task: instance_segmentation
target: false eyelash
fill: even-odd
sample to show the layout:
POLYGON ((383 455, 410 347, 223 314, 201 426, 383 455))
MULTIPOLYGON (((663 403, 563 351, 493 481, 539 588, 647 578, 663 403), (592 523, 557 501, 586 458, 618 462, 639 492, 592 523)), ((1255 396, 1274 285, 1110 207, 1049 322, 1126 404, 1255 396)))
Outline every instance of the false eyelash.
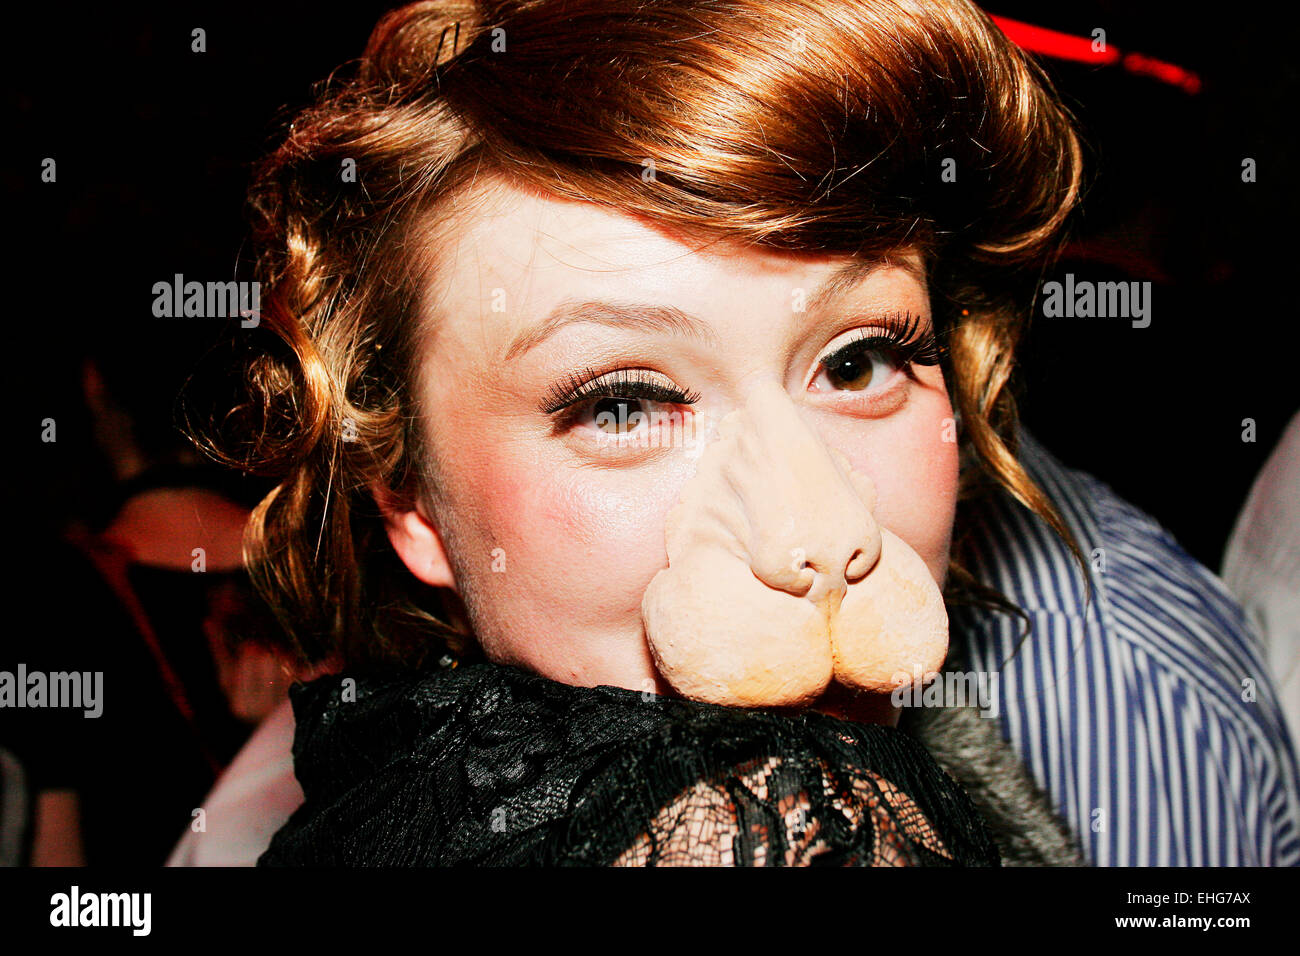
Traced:
POLYGON ((638 369, 620 369, 596 381, 592 368, 586 368, 582 375, 571 374, 565 382, 553 387, 548 397, 539 407, 544 414, 553 414, 594 397, 641 399, 664 403, 693 404, 699 400, 700 392, 686 392, 667 386, 638 369))
POLYGON ((910 313, 892 315, 878 321, 881 328, 860 331, 858 336, 818 362, 822 366, 828 368, 845 359, 865 351, 880 348, 888 350, 901 367, 909 372, 912 365, 933 366, 942 362, 944 349, 932 327, 919 337, 915 335, 921 323, 921 318, 910 313))

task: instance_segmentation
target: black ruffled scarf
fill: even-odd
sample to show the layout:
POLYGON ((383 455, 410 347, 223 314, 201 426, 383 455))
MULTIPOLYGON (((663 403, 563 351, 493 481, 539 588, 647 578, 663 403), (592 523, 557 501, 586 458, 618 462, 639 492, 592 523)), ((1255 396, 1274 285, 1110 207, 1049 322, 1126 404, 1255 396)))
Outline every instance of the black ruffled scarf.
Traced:
POLYGON ((613 687, 573 688, 509 666, 477 664, 450 670, 339 675, 296 686, 291 693, 297 724, 293 757, 306 802, 276 835, 259 865, 374 865, 378 866, 688 864, 781 865, 999 865, 999 854, 984 823, 965 793, 906 732, 808 713, 792 717, 678 700, 613 687))

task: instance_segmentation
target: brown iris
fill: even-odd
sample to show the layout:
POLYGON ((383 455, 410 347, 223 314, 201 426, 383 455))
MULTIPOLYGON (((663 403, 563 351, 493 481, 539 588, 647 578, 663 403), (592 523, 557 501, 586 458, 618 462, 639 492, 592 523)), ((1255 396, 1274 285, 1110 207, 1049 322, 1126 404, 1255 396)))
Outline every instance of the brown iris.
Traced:
POLYGON ((641 426, 645 415, 640 410, 641 401, 612 397, 605 397, 598 400, 593 406, 592 410, 597 427, 608 434, 627 434, 641 426))
POLYGON ((862 390, 869 386, 873 377, 872 364, 868 355, 846 358, 836 363, 833 367, 827 366, 826 370, 830 380, 835 387, 850 390, 862 390))

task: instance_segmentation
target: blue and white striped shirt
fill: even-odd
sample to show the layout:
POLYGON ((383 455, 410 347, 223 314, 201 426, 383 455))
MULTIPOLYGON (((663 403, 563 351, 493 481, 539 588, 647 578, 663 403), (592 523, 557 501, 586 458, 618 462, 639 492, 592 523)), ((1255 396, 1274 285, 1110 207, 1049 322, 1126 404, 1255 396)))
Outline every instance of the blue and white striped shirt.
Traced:
POLYGON ((1300 863, 1300 784, 1295 753, 1253 627, 1221 581, 1182 550, 1166 530, 1091 476, 1066 468, 1023 432, 1020 461, 1060 511, 1089 561, 1093 598, 1086 608, 1084 579, 1068 548, 1043 521, 1003 493, 978 508, 967 568, 1029 613, 1034 627, 1017 652, 1025 624, 1015 616, 965 608, 954 608, 954 633, 965 632, 971 669, 999 673, 1001 728, 1078 836, 1088 861, 1100 866, 1293 865, 1300 863))

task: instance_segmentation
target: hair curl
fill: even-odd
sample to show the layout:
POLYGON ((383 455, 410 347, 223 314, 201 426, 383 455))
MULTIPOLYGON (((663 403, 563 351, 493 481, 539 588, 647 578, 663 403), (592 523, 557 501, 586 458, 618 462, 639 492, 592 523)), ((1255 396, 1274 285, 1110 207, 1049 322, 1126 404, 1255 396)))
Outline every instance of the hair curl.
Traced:
MULTIPOLYGON (((781 250, 873 256, 914 248, 926 259, 937 330, 946 342, 945 372, 959 422, 962 501, 1001 485, 1079 550, 1058 515, 1015 459, 1016 406, 1010 385, 1026 310, 1016 305, 1024 276, 1053 253, 1081 184, 1081 152, 1071 119, 1040 70, 973 5, 960 0, 434 0, 391 11, 378 22, 361 59, 331 76, 256 170, 250 193, 258 279, 263 284, 261 330, 274 336, 246 354, 241 398, 198 439, 220 461, 279 481, 253 514, 245 551, 256 581, 308 663, 334 656, 347 663, 419 659, 467 643, 448 623, 438 595, 397 564, 369 490, 375 485, 407 497, 427 487, 416 400, 416 305, 434 267, 427 243, 434 227, 454 221, 462 190, 487 173, 560 197, 605 205, 677 229, 781 250)), ((949 594, 996 599, 962 570, 955 547, 949 594)))

